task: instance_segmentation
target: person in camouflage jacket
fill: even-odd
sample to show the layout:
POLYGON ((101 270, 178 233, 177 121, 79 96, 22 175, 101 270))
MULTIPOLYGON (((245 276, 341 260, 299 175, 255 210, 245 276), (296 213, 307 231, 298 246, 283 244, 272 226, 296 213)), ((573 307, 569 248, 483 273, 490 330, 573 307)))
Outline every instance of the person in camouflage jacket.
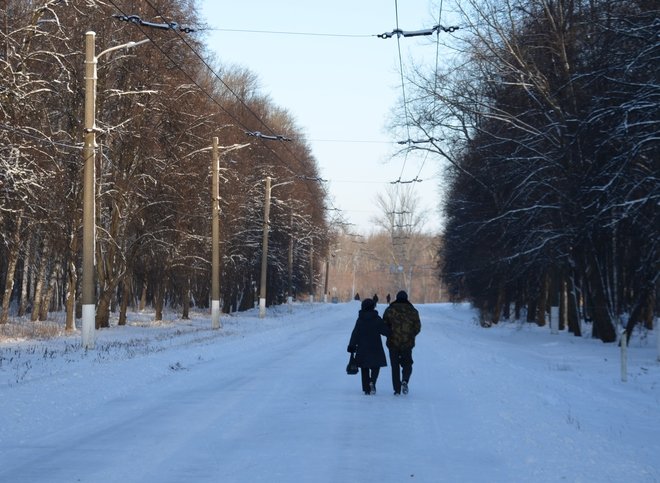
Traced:
POLYGON ((412 372, 413 361, 412 356, 412 351, 415 345, 415 338, 422 328, 418 312, 408 300, 407 294, 404 290, 397 292, 396 299, 388 306, 383 315, 383 320, 392 333, 387 337, 386 344, 389 350, 394 394, 408 393, 408 386, 412 372))

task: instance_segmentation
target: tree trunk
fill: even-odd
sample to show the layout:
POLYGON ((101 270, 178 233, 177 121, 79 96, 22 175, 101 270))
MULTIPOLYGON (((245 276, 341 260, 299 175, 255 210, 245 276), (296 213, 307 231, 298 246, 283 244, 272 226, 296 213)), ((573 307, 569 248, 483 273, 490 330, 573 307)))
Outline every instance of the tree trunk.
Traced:
POLYGON ((162 321, 163 310, 164 300, 164 290, 163 285, 161 281, 156 284, 154 292, 155 321, 162 321))
POLYGON ((597 338, 604 342, 609 343, 617 341, 616 331, 608 309, 608 302, 605 291, 605 288, 602 282, 597 269, 592 269, 591 272, 588 297, 588 308, 593 320, 592 333, 592 337, 597 338))
POLYGON ((183 304, 182 313, 182 318, 185 320, 189 319, 189 315, 190 301, 191 300, 190 293, 190 278, 186 276, 183 291, 183 299, 182 306, 183 304))
POLYGON ((514 307, 514 320, 519 321, 521 317, 522 309, 524 305, 524 292, 519 281, 516 285, 516 289, 514 307))
POLYGON ((36 283, 33 298, 33 306, 31 314, 31 321, 35 323, 38 319, 41 312, 42 294, 46 274, 49 261, 50 245, 49 241, 46 237, 43 242, 41 257, 39 264, 39 269, 36 276, 36 283))
POLYGON ((65 329, 67 333, 75 330, 75 306, 76 296, 77 280, 78 280, 75 263, 71 260, 67 265, 67 285, 66 308, 66 318, 65 329))
POLYGON ((122 293, 118 323, 119 326, 125 326, 127 322, 127 312, 128 302, 130 295, 130 284, 126 276, 121 285, 122 293))
POLYGON ((29 300, 29 286, 30 274, 32 271, 31 261, 32 249, 32 242, 33 236, 31 235, 27 238, 24 251, 22 281, 20 301, 18 311, 18 317, 24 316, 27 311, 29 300))
POLYGON ((66 308, 66 323, 65 330, 68 332, 75 330, 75 319, 76 299, 78 278, 75 261, 76 260, 78 244, 78 238, 75 234, 71 234, 69 242, 69 260, 67 264, 67 285, 66 308))
POLYGON ((542 327, 546 325, 546 315, 548 298, 549 282, 549 276, 547 272, 542 277, 538 304, 536 316, 536 322, 538 326, 542 327))
POLYGON ((654 330, 653 322, 655 313, 655 309, 657 297, 657 287, 652 290, 650 295, 649 300, 643 315, 643 320, 645 328, 649 330, 654 330))
POLYGON ((632 310, 625 329, 626 333, 627 342, 629 342, 635 326, 640 322, 646 322, 646 317, 648 312, 654 301, 655 287, 653 283, 648 283, 643 286, 635 303, 632 310))
POLYGON ((530 323, 535 322, 536 320, 536 314, 538 307, 538 300, 535 298, 531 298, 533 299, 530 299, 527 305, 527 310, 526 321, 530 323))
POLYGON ((559 331, 565 330, 567 326, 567 310, 568 304, 567 297, 568 299, 567 287, 567 283, 563 275, 560 284, 559 312, 559 331))
POLYGON ((104 291, 98 299, 96 307, 96 311, 95 326, 97 330, 103 328, 109 328, 109 311, 110 301, 107 294, 107 291, 104 291))
POLYGON ((505 290, 505 300, 502 309, 502 318, 505 320, 509 320, 511 316, 511 291, 512 290, 509 289, 505 290))
POLYGON ((57 284, 57 280, 59 273, 61 269, 61 264, 59 260, 57 260, 54 265, 51 271, 51 275, 47 287, 47 289, 42 302, 39 314, 39 320, 43 321, 47 320, 48 312, 53 299, 53 295, 57 284))
POLYGON ((121 278, 113 278, 101 293, 97 304, 96 325, 97 329, 110 327, 109 318, 111 305, 115 296, 118 284, 121 282, 121 278))
POLYGON ((146 278, 143 281, 140 299, 139 306, 139 311, 143 311, 145 309, 147 300, 147 290, 148 286, 146 278))
POLYGON ((580 317, 578 307, 578 300, 574 278, 572 274, 571 274, 565 278, 566 286, 566 317, 568 330, 578 337, 582 336, 581 330, 580 317))
POLYGON ((15 226, 15 230, 8 248, 7 272, 6 273, 5 287, 0 316, 0 324, 6 324, 8 320, 9 316, 11 301, 11 295, 13 291, 15 272, 19 257, 20 251, 20 230, 22 222, 22 214, 19 212, 15 226))
POLYGON ((493 324, 498 324, 500 320, 502 311, 502 307, 504 303, 505 297, 505 292, 503 284, 500 284, 497 292, 497 296, 493 310, 492 318, 493 324))

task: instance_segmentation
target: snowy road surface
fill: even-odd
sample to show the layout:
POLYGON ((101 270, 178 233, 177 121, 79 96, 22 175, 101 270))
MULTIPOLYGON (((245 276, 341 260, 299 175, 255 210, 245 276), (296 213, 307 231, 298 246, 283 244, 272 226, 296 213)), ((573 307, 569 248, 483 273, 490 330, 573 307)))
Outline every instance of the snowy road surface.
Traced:
POLYGON ((159 482, 454 482, 463 481, 660 482, 660 378, 651 347, 631 348, 631 381, 624 384, 618 380, 616 347, 528 326, 480 329, 471 321, 473 315, 467 306, 418 305, 423 323, 416 350, 410 395, 397 397, 392 394, 389 368, 382 369, 376 396, 364 396, 357 376, 345 375, 346 345, 357 314, 357 304, 297 306, 291 316, 283 310, 263 321, 250 314, 223 318, 224 329, 211 331, 208 319, 189 322, 188 329, 127 327, 98 332, 97 348, 87 354, 69 347, 78 341, 3 343, 0 394, 0 482, 159 482))

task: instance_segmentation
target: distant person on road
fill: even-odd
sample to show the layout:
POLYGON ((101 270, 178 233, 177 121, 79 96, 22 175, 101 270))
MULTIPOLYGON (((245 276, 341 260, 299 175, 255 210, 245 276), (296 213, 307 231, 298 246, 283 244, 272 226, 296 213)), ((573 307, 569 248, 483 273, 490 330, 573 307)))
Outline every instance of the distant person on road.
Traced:
POLYGON ((377 294, 374 294, 373 298, 374 306, 376 306, 378 302, 379 299, 377 294))
POLYGON ((361 306, 355 326, 352 332, 347 350, 356 354, 356 363, 360 367, 362 388, 365 395, 376 395, 376 384, 381 367, 388 366, 380 335, 387 336, 391 333, 375 309, 374 301, 367 298, 362 301, 361 306))
POLYGON ((408 394, 413 362, 412 351, 415 345, 415 339, 421 328, 419 313, 409 301, 407 293, 402 290, 397 293, 395 301, 390 304, 383 314, 384 323, 390 330, 386 344, 389 350, 390 362, 392 373, 392 382, 395 395, 408 394))
POLYGON ((390 304, 391 300, 391 295, 388 293, 386 297, 386 300, 387 304, 390 304))
POLYGON ((360 299, 359 293, 356 293, 354 297, 354 300, 359 301, 360 299))

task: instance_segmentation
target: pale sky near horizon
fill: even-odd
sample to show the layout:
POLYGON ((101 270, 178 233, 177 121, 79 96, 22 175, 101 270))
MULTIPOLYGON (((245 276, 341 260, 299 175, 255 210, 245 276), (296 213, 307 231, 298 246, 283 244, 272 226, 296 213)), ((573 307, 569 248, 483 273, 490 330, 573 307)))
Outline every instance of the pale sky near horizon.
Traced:
MULTIPOLYGON (((373 230, 372 219, 380 213, 375 201, 377 193, 384 193, 392 181, 418 178, 424 180, 414 184, 422 208, 429 211, 425 231, 435 232, 440 229, 439 199, 440 165, 437 159, 416 157, 391 157, 400 148, 395 137, 385 129, 392 110, 402 95, 401 74, 396 37, 382 39, 375 36, 396 29, 396 8, 394 0, 386 2, 374 0, 318 2, 303 0, 276 2, 261 0, 242 2, 219 0, 199 0, 201 18, 210 27, 204 42, 222 63, 245 66, 258 76, 262 92, 270 97, 273 103, 287 110, 307 137, 335 207, 341 209, 345 220, 353 224, 348 231, 365 234, 373 230)), ((437 22, 439 7, 433 0, 402 0, 398 5, 399 28, 408 31, 432 28, 437 22)), ((435 36, 400 39, 404 72, 421 59, 435 59, 435 36)))

